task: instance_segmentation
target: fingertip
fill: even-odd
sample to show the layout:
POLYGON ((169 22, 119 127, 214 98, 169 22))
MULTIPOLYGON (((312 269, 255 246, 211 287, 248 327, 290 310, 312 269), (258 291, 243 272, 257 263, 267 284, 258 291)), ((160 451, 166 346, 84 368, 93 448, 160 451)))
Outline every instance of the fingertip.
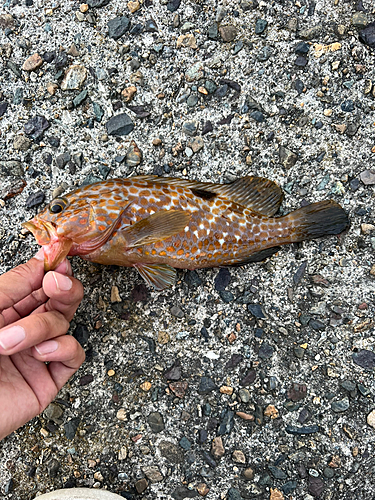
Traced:
POLYGON ((42 246, 38 251, 33 257, 34 259, 44 262, 44 249, 42 246))
POLYGON ((72 269, 69 260, 65 258, 57 267, 54 271, 55 271, 61 274, 65 274, 71 276, 72 276, 72 269))

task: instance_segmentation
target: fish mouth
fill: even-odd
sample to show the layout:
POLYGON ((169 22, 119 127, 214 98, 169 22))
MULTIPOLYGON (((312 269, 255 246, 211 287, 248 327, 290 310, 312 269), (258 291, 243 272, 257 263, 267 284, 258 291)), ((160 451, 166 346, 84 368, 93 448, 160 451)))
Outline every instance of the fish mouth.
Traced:
POLYGON ((22 223, 22 226, 29 230, 34 236, 38 244, 42 246, 44 250, 44 267, 45 271, 49 271, 55 269, 65 258, 68 255, 73 243, 71 239, 63 237, 57 235, 57 227, 53 222, 31 219, 32 220, 22 223))

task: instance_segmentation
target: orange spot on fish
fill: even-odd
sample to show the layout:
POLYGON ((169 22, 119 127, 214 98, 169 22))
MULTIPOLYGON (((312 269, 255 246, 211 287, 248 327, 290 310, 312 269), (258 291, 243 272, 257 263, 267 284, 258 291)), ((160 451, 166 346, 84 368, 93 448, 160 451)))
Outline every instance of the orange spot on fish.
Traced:
POLYGON ((80 219, 79 222, 79 224, 84 225, 87 223, 87 219, 80 219))
POLYGON ((184 250, 183 249, 179 249, 177 252, 177 255, 183 255, 184 254, 184 250))
POLYGON ((187 259, 189 257, 190 253, 186 253, 185 256, 187 259))
POLYGON ((172 253, 176 250, 175 249, 173 246, 170 246, 166 248, 167 252, 172 253))
POLYGON ((157 253, 155 249, 152 249, 151 253, 153 254, 151 255, 156 255, 156 253, 157 253))
POLYGON ((99 225, 98 228, 100 231, 105 231, 106 227, 105 225, 99 225))
POLYGON ((100 217, 99 215, 96 219, 97 221, 104 222, 106 221, 106 216, 102 215, 100 217))
POLYGON ((166 251, 162 250, 164 251, 160 251, 159 255, 162 256, 166 256, 166 251))
POLYGON ((160 249, 164 247, 162 246, 164 246, 162 241, 158 241, 156 242, 155 242, 154 246, 156 247, 154 248, 160 249))
POLYGON ((137 188, 133 187, 130 187, 129 190, 130 193, 133 194, 137 194, 138 191, 137 188))

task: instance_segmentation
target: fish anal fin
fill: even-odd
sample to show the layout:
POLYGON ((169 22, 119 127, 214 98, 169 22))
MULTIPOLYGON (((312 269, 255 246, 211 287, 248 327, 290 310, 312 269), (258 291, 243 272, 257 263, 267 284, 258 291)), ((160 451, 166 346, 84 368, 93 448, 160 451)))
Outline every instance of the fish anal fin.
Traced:
POLYGON ((190 213, 182 210, 162 210, 145 218, 134 224, 124 231, 122 231, 126 244, 127 248, 132 248, 143 245, 150 244, 166 239, 182 231, 189 223, 191 215, 190 213))
POLYGON ((273 247, 262 250, 250 256, 245 258, 239 262, 236 262, 227 264, 227 266, 234 267, 239 267, 247 264, 252 263, 260 262, 270 257, 281 249, 281 247, 277 246, 273 247))
POLYGON ((160 291, 173 285, 175 281, 176 275, 176 270, 172 267, 168 265, 164 264, 138 264, 134 266, 148 285, 153 287, 156 291, 160 291))
POLYGON ((281 204, 283 197, 283 193, 280 187, 274 182, 265 178, 248 176, 236 180, 229 184, 216 187, 212 190, 220 196, 228 199, 255 212, 268 217, 273 216, 278 210, 281 204))

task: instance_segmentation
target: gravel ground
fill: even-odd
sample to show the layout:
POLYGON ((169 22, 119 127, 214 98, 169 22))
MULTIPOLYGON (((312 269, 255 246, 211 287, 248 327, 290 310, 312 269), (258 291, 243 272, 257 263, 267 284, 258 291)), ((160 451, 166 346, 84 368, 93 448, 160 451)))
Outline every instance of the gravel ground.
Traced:
POLYGON ((375 499, 375 385, 374 376, 375 228, 374 223, 375 179, 375 13, 373 0, 301 0, 255 1, 148 0, 125 3, 115 0, 90 0, 87 5, 72 1, 6 0, 0 12, 0 137, 0 271, 6 271, 30 257, 37 250, 34 238, 20 227, 58 193, 98 179, 151 173, 224 183, 251 173, 278 181, 285 191, 282 214, 306 203, 332 197, 350 213, 351 227, 346 235, 285 247, 266 262, 230 269, 179 272, 174 288, 160 293, 148 290, 134 270, 94 265, 73 257, 73 269, 85 288, 85 296, 70 329, 86 349, 87 361, 46 411, 3 441, 0 448, 0 490, 4 498, 26 500, 53 489, 77 486, 105 488, 128 499, 180 499, 205 497, 209 499, 375 499))

